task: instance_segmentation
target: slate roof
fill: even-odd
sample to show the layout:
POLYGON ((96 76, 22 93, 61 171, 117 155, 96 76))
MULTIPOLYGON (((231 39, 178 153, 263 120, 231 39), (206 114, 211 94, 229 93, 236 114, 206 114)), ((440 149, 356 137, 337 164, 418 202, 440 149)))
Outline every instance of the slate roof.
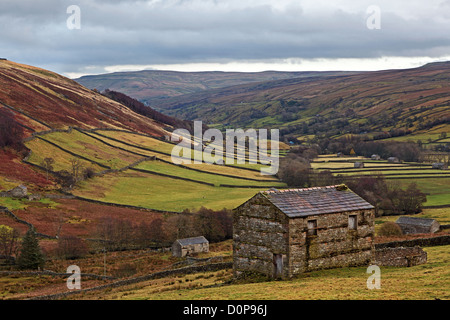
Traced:
POLYGON ((344 185, 338 185, 334 186, 318 187, 299 189, 292 189, 270 190, 261 192, 270 202, 291 218, 322 214, 343 212, 348 211, 368 209, 374 209, 372 205, 360 197, 344 185))
POLYGON ((183 246, 205 243, 209 242, 208 241, 205 237, 201 236, 197 237, 196 237, 181 239, 180 239, 175 240, 183 246))
POLYGON ((415 225, 427 227, 433 226, 431 225, 437 221, 433 219, 423 218, 411 217, 401 216, 403 217, 399 217, 396 221, 397 224, 402 224, 415 225))

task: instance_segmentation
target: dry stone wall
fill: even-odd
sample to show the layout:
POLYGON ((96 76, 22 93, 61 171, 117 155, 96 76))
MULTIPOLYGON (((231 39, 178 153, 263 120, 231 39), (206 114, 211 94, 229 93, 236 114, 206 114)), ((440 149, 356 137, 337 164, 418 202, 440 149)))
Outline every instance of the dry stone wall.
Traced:
POLYGON ((388 248, 380 249, 375 251, 374 260, 372 263, 379 266, 385 266, 408 267, 427 263, 427 254, 422 248, 418 247, 397 247, 395 248, 388 248))

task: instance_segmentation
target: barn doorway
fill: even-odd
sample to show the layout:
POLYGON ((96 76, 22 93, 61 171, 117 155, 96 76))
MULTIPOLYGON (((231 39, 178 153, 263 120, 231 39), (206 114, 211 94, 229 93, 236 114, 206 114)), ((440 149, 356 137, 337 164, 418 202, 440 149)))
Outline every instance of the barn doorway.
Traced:
POLYGON ((283 265, 283 256, 280 254, 273 254, 273 264, 274 268, 273 275, 274 278, 280 278, 282 277, 283 265))

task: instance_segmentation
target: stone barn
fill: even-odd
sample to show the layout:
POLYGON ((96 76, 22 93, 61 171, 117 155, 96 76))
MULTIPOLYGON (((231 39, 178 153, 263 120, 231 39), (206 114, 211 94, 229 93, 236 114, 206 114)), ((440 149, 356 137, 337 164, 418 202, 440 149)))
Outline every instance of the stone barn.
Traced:
POLYGON ((398 224, 402 230, 403 234, 411 234, 430 233, 434 233, 440 230, 440 225, 437 221, 433 219, 423 218, 411 217, 403 216, 397 219, 396 224, 398 224))
POLYGON ((354 164, 354 168, 364 168, 364 163, 362 162, 355 162, 354 164))
POLYGON ((432 166, 433 169, 446 170, 448 170, 448 165, 446 163, 442 163, 438 162, 437 163, 433 163, 432 166))
POLYGON ((27 187, 23 185, 20 185, 10 190, 2 192, 0 192, 0 196, 3 197, 23 198, 27 197, 28 192, 27 187))
POLYGON ((202 236, 198 236, 200 237, 195 237, 182 239, 178 239, 173 243, 172 248, 172 255, 176 257, 183 257, 191 255, 194 253, 209 252, 209 243, 207 239, 202 236))
POLYGON ((372 160, 379 160, 382 158, 377 154, 372 154, 371 157, 372 160))
POLYGON ((271 190, 259 192, 245 203, 234 209, 233 218, 233 271, 236 278, 246 273, 259 273, 274 278, 289 278, 297 274, 314 270, 349 266, 368 265, 373 258, 374 250, 373 240, 374 232, 374 207, 354 193, 344 185, 298 189, 271 190))
POLYGON ((387 159, 389 163, 400 163, 400 160, 396 157, 390 157, 387 159))

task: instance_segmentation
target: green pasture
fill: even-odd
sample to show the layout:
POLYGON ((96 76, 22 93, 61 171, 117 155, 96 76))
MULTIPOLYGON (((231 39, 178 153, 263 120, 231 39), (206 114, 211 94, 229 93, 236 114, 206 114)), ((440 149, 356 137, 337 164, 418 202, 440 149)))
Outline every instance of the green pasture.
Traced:
POLYGON ((367 285, 369 275, 366 267, 347 267, 309 272, 285 281, 232 281, 232 273, 223 271, 197 274, 153 280, 120 288, 95 292, 83 297, 88 299, 127 300, 243 300, 407 300, 450 300, 450 262, 449 258, 450 246, 425 247, 428 259, 426 264, 409 267, 381 267, 381 285, 379 289, 369 289, 367 285))
POLYGON ((188 169, 178 166, 155 160, 151 161, 146 161, 139 164, 134 168, 170 175, 174 175, 178 177, 204 182, 212 183, 216 186, 219 186, 221 184, 225 185, 248 186, 264 186, 271 187, 269 186, 281 187, 286 185, 280 182, 274 181, 266 181, 268 182, 260 181, 256 181, 244 179, 240 179, 222 176, 204 172, 200 172, 193 170, 188 169))
MULTIPOLYGON (((65 170, 70 172, 72 169, 71 159, 75 158, 75 157, 64 151, 54 146, 43 140, 37 138, 30 141, 26 142, 25 146, 32 151, 28 161, 34 164, 42 166, 43 160, 46 158, 53 158, 54 162, 52 166, 54 171, 58 171, 65 170)), ((82 166, 86 168, 92 168, 96 172, 104 170, 105 169, 94 163, 81 159, 80 160, 82 166)))
POLYGON ((44 138, 52 142, 65 149, 89 159, 110 167, 113 169, 118 169, 131 164, 142 158, 143 157, 108 146, 93 138, 76 130, 72 130, 72 133, 62 132, 56 132, 45 135, 44 138))
POLYGON ((79 187, 72 192, 76 195, 97 200, 114 203, 132 205, 161 210, 176 211, 181 211, 185 209, 197 209, 203 206, 213 209, 233 208, 243 203, 259 191, 269 189, 267 188, 239 188, 217 187, 176 179, 128 170, 127 171, 110 175, 99 176, 87 181, 82 182, 79 187))

